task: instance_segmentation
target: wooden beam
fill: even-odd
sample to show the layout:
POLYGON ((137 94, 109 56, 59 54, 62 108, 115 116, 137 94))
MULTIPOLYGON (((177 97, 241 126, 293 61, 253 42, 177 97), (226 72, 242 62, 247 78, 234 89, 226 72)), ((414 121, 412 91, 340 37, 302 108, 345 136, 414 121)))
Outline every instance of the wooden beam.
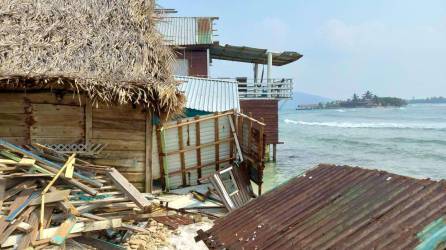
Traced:
POLYGON ((162 188, 164 190, 166 190, 167 185, 166 180, 166 174, 164 170, 165 169, 164 162, 164 154, 162 144, 161 133, 162 127, 159 125, 158 124, 156 131, 157 146, 158 150, 158 155, 160 171, 162 188))
MULTIPOLYGON (((263 173, 265 156, 264 158, 264 126, 260 126, 259 131, 259 138, 257 148, 258 146, 258 153, 259 157, 258 162, 258 168, 257 172, 260 178, 259 179, 260 183, 258 185, 258 195, 260 196, 262 193, 263 173)), ((262 118, 260 119, 263 124, 264 120, 264 119, 262 118)))
MULTIPOLYGON (((260 126, 259 131, 259 138, 257 148, 258 146, 259 164, 263 165, 264 159, 264 126, 260 126)), ((261 119, 262 123, 264 120, 262 117, 261 119)))
MULTIPOLYGON (((234 139, 237 151, 238 157, 239 155, 240 162, 243 162, 243 154, 239 143, 235 129, 235 126, 233 122, 232 117, 228 117, 230 126, 230 131, 234 139)), ((231 146, 231 148, 231 159, 232 157, 232 152, 233 150, 231 146)), ((232 146, 232 143, 231 144, 232 146)))
POLYGON ((160 130, 160 139, 161 155, 160 159, 162 160, 162 164, 164 176, 164 181, 165 185, 164 190, 169 190, 170 186, 169 177, 168 175, 169 171, 167 158, 164 154, 166 148, 165 135, 165 131, 162 127, 160 130))
POLYGON ((254 118, 253 117, 251 112, 249 112, 248 115, 246 115, 242 113, 238 113, 238 115, 251 121, 257 124, 262 126, 266 126, 267 125, 263 122, 261 121, 259 121, 254 118))
POLYGON ((242 148, 244 144, 244 136, 243 138, 244 130, 244 120, 243 116, 238 116, 238 130, 237 132, 240 144, 242 148))
POLYGON ((215 144, 215 159, 216 166, 215 168, 217 172, 220 168, 219 160, 220 156, 220 145, 221 144, 217 143, 219 140, 219 117, 220 113, 216 113, 214 117, 214 141, 216 142, 215 144))
MULTIPOLYGON (((197 166, 201 166, 202 162, 201 161, 201 137, 200 126, 200 122, 196 122, 195 125, 196 131, 196 141, 195 145, 197 146, 196 150, 196 154, 197 166)), ((197 180, 197 184, 200 184, 200 181, 199 181, 202 176, 202 173, 201 168, 198 168, 197 171, 197 176, 198 176, 197 180)), ((197 121, 201 118, 199 116, 195 116, 195 121, 197 121)))
POLYGON ((24 235, 20 241, 17 246, 17 249, 27 249, 27 248, 31 243, 33 241, 36 239, 38 233, 39 217, 39 211, 37 211, 39 210, 33 211, 28 219, 27 223, 31 228, 31 230, 25 235, 24 235))
POLYGON ((92 111, 92 106, 90 102, 91 101, 87 101, 85 107, 85 142, 87 146, 90 145, 91 145, 91 141, 93 136, 93 130, 92 111))
MULTIPOLYGON (((233 138, 238 141, 237 135, 235 129, 234 122, 233 118, 234 120, 235 115, 230 115, 232 116, 228 116, 228 121, 229 119, 230 126, 228 130, 229 134, 228 136, 229 138, 233 138)), ((229 146, 229 154, 230 158, 234 158, 234 143, 230 143, 229 146)), ((230 163, 231 164, 233 164, 232 160, 230 163)))
MULTIPOLYGON (((200 165, 192 166, 194 167, 189 167, 185 170, 186 172, 194 170, 199 169, 206 167, 212 166, 216 164, 216 162, 213 162, 209 163, 200 165)), ((218 164, 222 164, 234 160, 234 158, 227 158, 229 159, 225 159, 219 160, 218 164)), ((182 173, 182 170, 176 170, 178 171, 173 171, 169 173, 169 176, 173 176, 178 175, 182 173)))
POLYGON ((6 179, 2 176, 0 176, 0 209, 2 208, 4 200, 5 200, 6 183, 6 179))
MULTIPOLYGON (((185 156, 184 152, 181 151, 184 150, 183 133, 183 128, 182 126, 178 126, 178 145, 180 153, 180 159, 182 178, 182 185, 185 186, 187 185, 186 173, 186 169, 185 156)), ((181 124, 182 122, 183 121, 179 120, 178 119, 177 124, 181 124)))
MULTIPOLYGON (((247 143, 248 154, 251 155, 252 151, 251 147, 252 135, 253 122, 251 118, 250 120, 249 118, 248 131, 248 145, 247 143)), ((252 117, 252 113, 250 112, 249 111, 249 116, 250 118, 252 117)))
POLYGON ((225 138, 227 139, 223 139, 216 142, 211 142, 204 144, 200 144, 200 146, 195 146, 184 148, 183 150, 179 150, 168 152, 163 154, 163 156, 168 156, 178 154, 185 152, 193 151, 199 149, 215 146, 216 144, 220 144, 232 142, 235 139, 231 138, 225 138))
POLYGON ((168 129, 175 128, 179 126, 184 126, 192 124, 199 122, 201 122, 205 121, 210 120, 221 117, 228 115, 232 115, 233 113, 233 111, 227 111, 229 112, 220 113, 219 115, 215 116, 216 115, 212 116, 206 117, 195 120, 191 120, 183 123, 179 125, 177 124, 173 124, 165 125, 163 128, 167 130, 168 129))
MULTIPOLYGON (((67 189, 69 190, 56 190, 45 194, 45 203, 50 203, 57 202, 65 200, 68 196, 70 194, 71 190, 67 189)), ((34 205, 38 205, 42 203, 42 198, 41 196, 33 200, 29 203, 30 206, 34 205)))
POLYGON ((152 111, 150 110, 146 113, 145 140, 145 189, 144 189, 146 193, 151 193, 152 191, 153 178, 152 171, 152 147, 153 141, 152 136, 153 132, 152 117, 152 111))
POLYGON ((112 168, 111 170, 107 172, 107 176, 112 180, 121 191, 125 193, 126 196, 134 202, 137 206, 145 211, 149 209, 151 207, 151 203, 130 183, 129 183, 127 179, 119 173, 116 169, 112 168))
POLYGON ((277 160, 277 144, 273 144, 273 162, 276 162, 277 160))

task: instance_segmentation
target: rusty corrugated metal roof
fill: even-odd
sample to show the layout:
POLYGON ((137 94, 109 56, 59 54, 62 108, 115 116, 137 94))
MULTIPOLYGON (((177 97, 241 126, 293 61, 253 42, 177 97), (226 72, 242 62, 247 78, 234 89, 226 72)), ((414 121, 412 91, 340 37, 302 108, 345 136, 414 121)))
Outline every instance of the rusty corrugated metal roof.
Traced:
POLYGON ((158 30, 164 37, 168 45, 210 45, 214 43, 213 35, 213 21, 218 18, 214 17, 164 17, 158 22, 156 26, 158 30))
MULTIPOLYGON (((446 181, 420 180, 376 170, 369 170, 345 166, 319 165, 318 167, 262 196, 215 222, 214 227, 205 232, 200 232, 198 238, 202 238, 209 248, 246 249, 412 249, 416 247, 422 248, 427 239, 433 241, 440 237, 430 234, 430 238, 426 238, 425 233, 438 227, 438 221, 443 221, 446 213, 446 181)), ((444 231, 445 227, 439 227, 444 231)))

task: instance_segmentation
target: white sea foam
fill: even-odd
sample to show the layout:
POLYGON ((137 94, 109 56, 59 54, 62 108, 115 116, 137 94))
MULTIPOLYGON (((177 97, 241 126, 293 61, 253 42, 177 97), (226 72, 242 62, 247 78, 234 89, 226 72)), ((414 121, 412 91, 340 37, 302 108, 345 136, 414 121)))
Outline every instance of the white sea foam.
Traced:
POLYGON ((444 123, 429 124, 419 123, 390 123, 382 122, 364 123, 342 122, 315 122, 297 121, 289 119, 285 119, 284 122, 288 124, 293 124, 309 126, 322 126, 327 127, 350 128, 378 128, 401 129, 421 129, 442 130, 446 130, 446 124, 444 123))
POLYGON ((339 109, 335 111, 338 112, 342 113, 347 112, 343 109, 339 109))

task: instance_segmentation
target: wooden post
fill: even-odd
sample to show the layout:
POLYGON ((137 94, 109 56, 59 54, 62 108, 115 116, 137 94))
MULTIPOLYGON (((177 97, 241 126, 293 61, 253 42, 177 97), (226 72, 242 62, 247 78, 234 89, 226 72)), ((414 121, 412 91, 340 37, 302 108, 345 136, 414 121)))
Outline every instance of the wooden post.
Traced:
POLYGON ((152 144, 153 140, 152 136, 153 134, 152 115, 152 111, 150 110, 146 112, 146 113, 145 140, 145 189, 144 189, 146 193, 151 193, 152 191, 153 178, 152 175, 152 144))
MULTIPOLYGON (((258 158, 260 165, 261 163, 263 168, 264 160, 264 126, 259 125, 259 135, 258 150, 259 160, 258 158)), ((264 122, 264 118, 263 117, 259 119, 262 123, 264 122)))
POLYGON ((167 186, 166 181, 166 174, 164 170, 165 169, 164 162, 164 155, 162 143, 162 137, 161 133, 162 127, 161 125, 157 125, 156 130, 156 135, 159 159, 160 172, 161 176, 161 181, 162 189, 165 190, 166 190, 167 186))
POLYGON ((219 114, 218 111, 215 115, 214 124, 214 132, 215 150, 215 154, 216 170, 218 171, 220 168, 219 160, 219 156, 220 146, 218 142, 219 140, 219 121, 218 116, 219 114))
MULTIPOLYGON (((252 152, 251 144, 252 136, 252 130, 253 124, 252 119, 249 120, 248 131, 248 136, 247 149, 247 153, 249 156, 249 157, 253 158, 251 154, 252 152)), ((250 118, 252 118, 252 114, 250 111, 249 114, 248 114, 250 118)))
MULTIPOLYGON (((264 126, 260 125, 259 126, 259 134, 258 149, 258 153, 259 157, 258 162, 259 166, 258 167, 258 172, 260 179, 259 177, 260 182, 259 187, 258 194, 261 195, 262 189, 263 178, 264 162, 264 126)), ((263 117, 259 119, 263 123, 264 123, 264 119, 263 117)))
POLYGON ((197 180, 198 184, 200 184, 200 180, 202 177, 201 164, 201 147, 200 149, 201 141, 200 122, 198 121, 196 121, 200 119, 199 115, 195 117, 196 123, 195 122, 196 132, 196 145, 197 149, 196 150, 196 154, 197 166, 199 166, 199 168, 197 170, 198 179, 197 180))
POLYGON ((244 118, 243 116, 239 116, 238 129, 239 142, 242 149, 242 153, 243 151, 244 146, 245 148, 244 137, 244 118))
MULTIPOLYGON (((234 140, 234 142, 229 142, 230 150, 230 151, 229 155, 230 159, 233 159, 234 157, 234 147, 235 140, 234 140)), ((235 136, 232 134, 235 133, 235 129, 234 127, 236 126, 231 126, 231 122, 230 123, 230 129, 228 129, 229 134, 229 138, 234 137, 234 138, 235 139, 237 139, 236 134, 235 135, 235 136)), ((229 121, 233 121, 232 122, 232 125, 234 125, 234 121, 235 113, 233 114, 228 116, 229 121)), ((233 164, 233 160, 232 160, 230 161, 231 166, 233 164)))
POLYGON ((277 158, 277 144, 273 144, 273 162, 276 162, 277 158))
POLYGON ((180 152, 180 157, 182 176, 182 185, 185 186, 187 185, 186 172, 185 159, 185 155, 183 149, 184 149, 183 134, 183 126, 179 125, 182 123, 182 120, 178 120, 177 122, 178 128, 177 127, 178 133, 178 144, 180 152))
POLYGON ((88 148, 90 144, 91 145, 93 125, 92 124, 92 106, 90 101, 88 100, 86 101, 85 110, 85 142, 88 148))

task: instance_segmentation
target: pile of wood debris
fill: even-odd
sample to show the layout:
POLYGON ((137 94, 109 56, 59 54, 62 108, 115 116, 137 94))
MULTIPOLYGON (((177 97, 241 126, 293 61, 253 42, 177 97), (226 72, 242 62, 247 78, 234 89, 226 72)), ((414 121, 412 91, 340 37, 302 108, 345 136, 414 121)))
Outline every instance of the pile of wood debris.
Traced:
POLYGON ((0 227, 0 244, 2 248, 24 249, 31 247, 42 249, 53 246, 64 246, 67 242, 71 244, 84 244, 98 248, 111 246, 115 249, 130 236, 132 232, 145 233, 150 233, 145 227, 152 215, 164 210, 141 193, 131 184, 114 168, 94 165, 79 159, 74 155, 67 155, 58 153, 40 144, 33 144, 24 148, 15 145, 0 139, 0 204, 1 208, 0 227))

